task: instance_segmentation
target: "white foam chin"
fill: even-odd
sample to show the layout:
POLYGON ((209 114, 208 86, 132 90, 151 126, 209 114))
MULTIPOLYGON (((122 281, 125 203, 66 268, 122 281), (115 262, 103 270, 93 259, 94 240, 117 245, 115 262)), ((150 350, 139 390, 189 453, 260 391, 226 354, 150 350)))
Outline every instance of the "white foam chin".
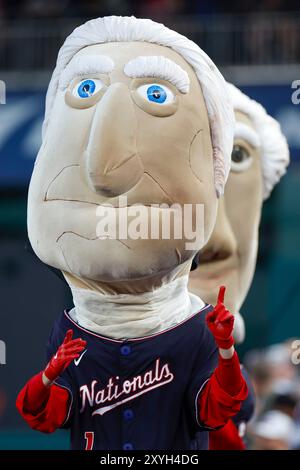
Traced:
POLYGON ((234 324, 234 330, 233 334, 234 338, 236 344, 240 344, 244 342, 245 338, 246 331, 245 330, 245 323, 243 318, 239 312, 237 312, 234 317, 235 317, 234 324))
POLYGON ((75 308, 69 314, 72 319, 81 326, 98 334, 116 339, 133 338, 138 338, 158 333, 177 325, 202 309, 205 304, 199 297, 189 293, 187 288, 188 276, 182 276, 150 292, 142 294, 103 294, 99 292, 75 287, 70 285, 72 291, 75 308))

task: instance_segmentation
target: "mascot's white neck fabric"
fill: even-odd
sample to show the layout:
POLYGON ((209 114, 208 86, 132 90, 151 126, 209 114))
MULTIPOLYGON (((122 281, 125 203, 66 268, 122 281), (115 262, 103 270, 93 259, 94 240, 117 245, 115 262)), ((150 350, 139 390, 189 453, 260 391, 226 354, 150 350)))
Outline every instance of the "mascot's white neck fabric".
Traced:
POLYGON ((188 276, 183 276, 151 292, 136 295, 128 294, 108 295, 85 289, 71 287, 75 307, 70 313, 71 318, 83 327, 101 335, 118 339, 136 338, 150 335, 167 329, 178 324, 204 307, 204 302, 198 297, 189 293, 187 288, 188 276))

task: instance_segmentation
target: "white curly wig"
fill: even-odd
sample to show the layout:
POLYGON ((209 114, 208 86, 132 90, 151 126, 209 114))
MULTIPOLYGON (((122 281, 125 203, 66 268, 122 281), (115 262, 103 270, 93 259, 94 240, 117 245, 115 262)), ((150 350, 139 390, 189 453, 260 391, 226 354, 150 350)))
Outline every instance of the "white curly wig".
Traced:
POLYGON ((224 186, 229 173, 233 141, 234 123, 234 115, 226 87, 226 82, 216 66, 203 50, 193 42, 182 35, 164 26, 149 19, 140 19, 133 17, 110 16, 106 17, 93 19, 78 27, 67 37, 58 54, 57 62, 47 92, 45 118, 43 126, 43 138, 47 130, 47 127, 59 83, 60 75, 75 54, 83 48, 97 43, 139 41, 153 43, 171 48, 183 57, 192 67, 195 72, 201 86, 209 118, 213 150, 215 187, 218 197, 224 193, 224 186))
POLYGON ((259 137, 259 141, 262 156, 261 160, 264 190, 263 191, 263 200, 267 199, 275 185, 279 182, 280 178, 285 174, 290 159, 287 141, 281 130, 279 122, 269 115, 261 104, 250 98, 233 85, 227 82, 228 89, 234 110, 237 110, 249 116, 259 137))

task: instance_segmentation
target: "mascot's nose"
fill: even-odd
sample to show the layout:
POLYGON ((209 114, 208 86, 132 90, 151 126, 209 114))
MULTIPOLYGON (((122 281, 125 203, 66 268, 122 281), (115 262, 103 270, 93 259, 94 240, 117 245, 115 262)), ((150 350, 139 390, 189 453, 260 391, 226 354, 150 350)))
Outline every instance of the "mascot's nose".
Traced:
POLYGON ((141 161, 137 153, 136 143, 137 121, 134 106, 127 86, 122 83, 115 83, 110 86, 97 105, 93 119, 87 147, 85 153, 85 171, 88 183, 92 190, 106 197, 114 197, 125 193, 133 187, 140 179, 143 174, 143 169, 141 161))
POLYGON ((200 264, 205 263, 222 260, 229 258, 235 253, 236 253, 237 247, 236 241, 225 210, 224 197, 219 200, 219 204, 218 208, 217 217, 213 232, 208 242, 202 250, 200 251, 199 256, 200 264))

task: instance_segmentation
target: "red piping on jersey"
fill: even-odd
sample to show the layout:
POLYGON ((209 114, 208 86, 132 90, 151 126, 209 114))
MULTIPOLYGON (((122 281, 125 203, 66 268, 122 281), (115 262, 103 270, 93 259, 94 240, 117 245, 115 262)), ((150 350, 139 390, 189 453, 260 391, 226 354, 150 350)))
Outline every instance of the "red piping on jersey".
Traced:
POLYGON ((150 335, 142 337, 136 338, 130 338, 122 340, 113 339, 108 337, 103 336, 93 332, 81 326, 77 323, 71 318, 66 310, 64 312, 65 315, 68 320, 73 323, 76 327, 85 332, 93 336, 109 341, 117 343, 121 343, 133 341, 139 341, 152 338, 160 335, 175 329, 183 324, 210 306, 210 304, 206 304, 202 309, 197 312, 176 325, 160 332, 150 335))
POLYGON ((68 387, 59 383, 56 381, 52 382, 57 386, 68 391, 70 396, 70 399, 68 409, 66 415, 66 417, 62 425, 63 426, 68 422, 70 415, 72 407, 73 401, 74 400, 72 390, 68 387))
POLYGON ((205 385, 206 385, 210 378, 209 378, 205 380, 199 389, 195 399, 195 406, 194 404, 195 409, 196 421, 200 428, 207 430, 212 430, 216 429, 208 426, 205 426, 201 423, 199 419, 200 413, 198 409, 199 400, 199 396, 201 393, 205 385))

